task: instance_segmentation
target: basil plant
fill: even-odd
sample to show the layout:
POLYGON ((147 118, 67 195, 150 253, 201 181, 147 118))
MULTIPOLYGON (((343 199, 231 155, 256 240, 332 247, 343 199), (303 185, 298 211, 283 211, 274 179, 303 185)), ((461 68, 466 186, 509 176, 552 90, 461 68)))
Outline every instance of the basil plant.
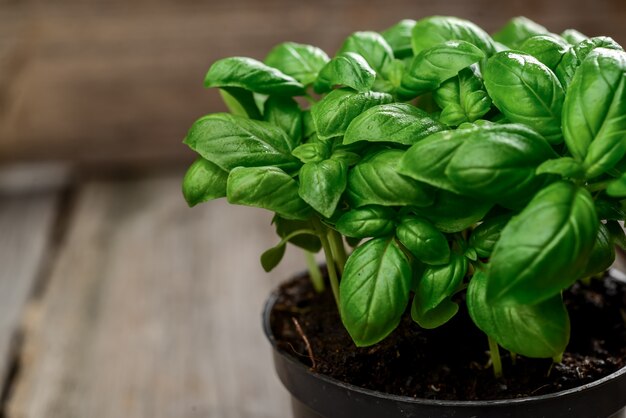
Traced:
POLYGON ((609 37, 590 38, 572 29, 558 35, 525 18, 515 18, 492 36, 468 20, 437 16, 417 20, 404 20, 382 32, 357 32, 347 37, 333 58, 317 47, 287 41, 272 49, 263 62, 236 56, 215 61, 206 75, 205 86, 218 88, 230 112, 205 115, 193 124, 183 142, 199 155, 184 177, 183 193, 190 206, 225 196, 229 203, 264 208, 275 213, 273 220, 279 242, 260 257, 267 272, 280 262, 288 242, 305 250, 315 289, 323 292, 325 285, 312 254, 322 250, 327 261, 329 283, 343 323, 357 347, 375 344, 391 334, 407 310, 422 329, 442 326, 457 314, 462 300, 475 324, 488 336, 496 374, 500 373, 498 346, 525 357, 560 359, 568 343, 571 328, 561 292, 574 283, 603 273, 615 260, 614 246, 626 241, 618 221, 624 220, 623 204, 626 192, 626 52, 609 37))

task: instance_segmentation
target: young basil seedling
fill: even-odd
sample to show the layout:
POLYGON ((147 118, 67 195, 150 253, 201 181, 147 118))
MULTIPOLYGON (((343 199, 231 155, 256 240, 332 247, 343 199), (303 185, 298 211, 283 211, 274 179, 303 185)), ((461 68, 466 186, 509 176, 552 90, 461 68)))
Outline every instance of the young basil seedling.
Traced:
POLYGON ((206 74, 205 86, 218 88, 231 112, 206 115, 192 125, 184 142, 199 155, 183 179, 183 194, 190 206, 225 196, 230 203, 264 208, 273 212, 278 241, 260 257, 263 268, 269 271, 280 262, 289 243, 305 251, 315 290, 322 292, 329 283, 345 327, 357 346, 374 345, 392 333, 406 313, 423 329, 440 327, 464 311, 488 337, 496 375, 502 374, 497 345, 523 356, 560 359, 569 342, 570 322, 560 293, 572 284, 603 272, 615 260, 614 244, 626 248, 626 236, 617 221, 623 221, 626 196, 626 52, 610 37, 589 38, 571 28, 560 36, 525 18, 514 18, 492 37, 470 21, 437 15, 419 20, 404 20, 382 32, 356 32, 348 37, 334 57, 311 45, 284 42, 271 50, 263 62, 237 56, 216 61, 206 74), (329 272, 323 281, 312 255, 323 250, 329 272), (357 247, 349 255, 344 244, 357 247))

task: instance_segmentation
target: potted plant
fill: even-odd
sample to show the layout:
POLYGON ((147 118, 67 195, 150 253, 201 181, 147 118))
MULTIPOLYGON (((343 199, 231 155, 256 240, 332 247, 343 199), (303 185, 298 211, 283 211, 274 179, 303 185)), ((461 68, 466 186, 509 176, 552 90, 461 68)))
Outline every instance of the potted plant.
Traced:
MULTIPOLYGON (((352 339, 334 351, 345 358, 357 356, 364 361, 361 372, 368 381, 389 365, 382 359, 376 367, 367 363, 378 351, 401 352, 393 337, 406 344, 446 337, 443 351, 452 358, 469 346, 488 347, 488 375, 479 351, 472 363, 477 377, 501 386, 508 373, 523 373, 538 364, 544 378, 558 368, 576 325, 567 312, 578 309, 573 303, 604 281, 596 280, 615 260, 615 244, 625 248, 623 199, 626 195, 626 52, 609 37, 589 38, 571 29, 558 36, 526 18, 515 18, 492 37, 470 21, 437 15, 417 21, 405 20, 383 32, 357 32, 349 36, 333 58, 314 46, 286 42, 275 47, 263 62, 235 56, 214 62, 206 75, 205 86, 218 88, 231 113, 214 113, 196 120, 183 142, 200 155, 185 175, 183 192, 190 205, 226 196, 230 203, 264 208, 276 213, 273 222, 280 241, 260 257, 266 272, 279 263, 289 242, 307 253, 311 287, 290 306, 285 293, 271 297, 265 313, 265 329, 274 346, 277 371, 293 395, 295 417, 617 417, 626 407, 626 317, 613 283, 613 296, 594 295, 616 301, 609 309, 611 318, 596 319, 590 329, 612 324, 607 334, 623 344, 602 379, 547 395, 540 391, 491 394, 487 398, 438 394, 437 383, 413 394, 410 367, 395 366, 409 376, 404 387, 392 394, 366 388, 340 381, 327 364, 323 370, 314 363, 323 357, 310 343, 324 315, 315 313, 315 300, 336 305, 328 333, 352 339), (317 265, 313 254, 321 250, 327 260, 324 274, 317 265), (278 341, 281 327, 300 343, 278 341), (273 316, 288 304, 283 326, 273 316), (313 311, 313 319, 298 320, 299 311, 313 311)), ((454 370, 437 371, 454 377, 454 370)))

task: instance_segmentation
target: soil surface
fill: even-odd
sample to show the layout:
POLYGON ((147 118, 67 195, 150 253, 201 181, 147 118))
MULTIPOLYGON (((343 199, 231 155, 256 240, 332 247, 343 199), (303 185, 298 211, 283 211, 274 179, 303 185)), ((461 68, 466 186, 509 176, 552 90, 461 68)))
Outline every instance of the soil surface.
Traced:
POLYGON ((479 400, 512 398, 551 393, 583 385, 612 373, 626 365, 626 284, 607 278, 592 281, 590 285, 576 284, 564 294, 571 320, 571 340, 561 364, 553 364, 551 360, 530 359, 518 356, 514 363, 505 350, 501 349, 504 372, 504 378, 495 379, 489 361, 487 337, 471 322, 464 305, 450 322, 436 330, 424 330, 412 321, 408 310, 400 325, 387 339, 371 347, 357 349, 343 327, 330 292, 316 295, 305 275, 283 285, 271 316, 272 328, 280 349, 293 355, 316 372, 362 387, 393 394, 422 398, 446 400, 479 400))

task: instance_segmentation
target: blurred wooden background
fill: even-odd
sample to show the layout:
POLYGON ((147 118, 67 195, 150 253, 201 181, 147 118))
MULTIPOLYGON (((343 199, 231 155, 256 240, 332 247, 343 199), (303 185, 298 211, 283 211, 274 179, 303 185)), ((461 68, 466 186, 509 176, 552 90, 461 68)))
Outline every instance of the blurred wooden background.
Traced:
POLYGON ((303 2, 284 0, 177 1, 69 0, 1 0, 0 5, 0 162, 54 160, 78 162, 89 168, 113 165, 179 164, 190 160, 190 154, 180 143, 190 124, 201 115, 222 109, 217 93, 202 88, 203 75, 213 61, 225 56, 240 55, 262 59, 272 46, 284 40, 315 44, 332 54, 346 35, 357 30, 381 30, 404 18, 418 18, 434 14, 449 14, 467 18, 493 32, 512 16, 525 15, 557 32, 572 26, 590 35, 608 34, 621 43, 626 43, 626 0, 515 0, 508 2, 489 0, 468 1, 462 0, 433 1, 429 0, 322 0, 303 2))
POLYGON ((159 1, 139 0, 0 0, 0 418, 184 418, 285 418, 289 399, 274 374, 270 362, 270 349, 261 332, 260 314, 265 296, 282 279, 304 267, 302 255, 290 249, 284 263, 268 277, 259 266, 258 254, 276 243, 268 212, 241 207, 229 207, 224 200, 189 209, 182 200, 180 185, 185 166, 194 156, 180 143, 190 125, 198 116, 223 109, 216 92, 202 89, 203 76, 213 60, 238 54, 262 59, 275 43, 289 40, 318 45, 332 54, 346 35, 357 30, 381 30, 402 19, 438 14, 462 16, 493 32, 513 16, 526 15, 556 32, 572 26, 590 35, 607 34, 626 45, 626 0, 517 0, 511 1, 355 0, 295 2, 287 0, 159 1))

